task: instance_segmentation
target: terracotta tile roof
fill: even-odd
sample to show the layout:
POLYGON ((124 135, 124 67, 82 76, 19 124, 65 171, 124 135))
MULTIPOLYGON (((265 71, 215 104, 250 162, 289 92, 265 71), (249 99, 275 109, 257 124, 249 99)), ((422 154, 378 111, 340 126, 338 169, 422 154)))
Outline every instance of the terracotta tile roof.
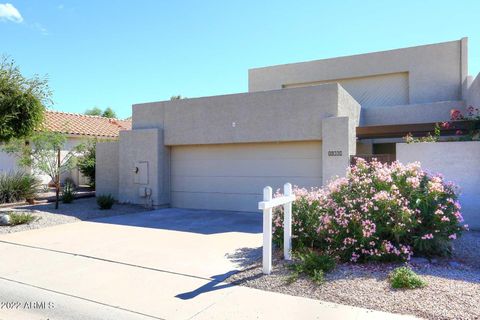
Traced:
POLYGON ((45 113, 44 125, 47 130, 69 134, 97 137, 118 137, 121 130, 131 130, 132 126, 131 118, 123 120, 98 116, 94 116, 79 114, 54 111, 47 110, 45 113))

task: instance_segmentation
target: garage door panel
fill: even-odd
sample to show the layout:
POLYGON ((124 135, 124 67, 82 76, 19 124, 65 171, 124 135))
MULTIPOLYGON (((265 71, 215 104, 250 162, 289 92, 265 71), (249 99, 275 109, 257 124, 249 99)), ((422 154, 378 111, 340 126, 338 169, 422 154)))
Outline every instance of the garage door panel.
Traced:
POLYGON ((322 177, 296 177, 292 176, 288 177, 208 177, 180 177, 172 177, 172 186, 174 186, 173 192, 197 192, 202 189, 204 192, 247 193, 261 194, 262 190, 266 185, 270 185, 275 190, 279 188, 283 188, 284 183, 289 182, 293 185, 306 186, 321 186, 322 181, 322 177))
POLYGON ((172 156, 172 161, 179 161, 191 159, 193 153, 196 160, 200 160, 204 159, 211 160, 221 159, 228 160, 232 160, 243 159, 247 160, 258 159, 269 159, 274 160, 278 159, 303 158, 308 158, 315 159, 321 157, 321 141, 313 141, 311 142, 273 143, 249 143, 241 144, 215 145, 175 146, 172 156), (288 152, 280 152, 283 150, 288 152))
POLYGON ((225 160, 223 159, 176 161, 172 172, 172 176, 218 176, 222 177, 231 176, 278 176, 279 174, 289 176, 300 176, 307 177, 313 175, 321 175, 321 170, 318 159, 297 159, 284 159, 244 160, 225 160), (298 163, 301 162, 301 167, 298 163))
POLYGON ((321 148, 321 141, 309 142, 271 143, 264 143, 188 146, 172 146, 171 161, 171 198, 173 207, 243 211, 256 211, 257 202, 261 199, 262 189, 268 184, 275 190, 287 182, 304 187, 320 186, 322 181, 321 148))

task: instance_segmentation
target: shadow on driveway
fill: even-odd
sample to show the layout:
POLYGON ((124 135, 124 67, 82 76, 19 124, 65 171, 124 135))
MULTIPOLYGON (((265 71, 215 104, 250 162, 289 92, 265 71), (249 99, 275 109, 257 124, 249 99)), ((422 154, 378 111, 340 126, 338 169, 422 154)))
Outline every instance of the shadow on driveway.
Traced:
POLYGON ((206 210, 181 209, 177 208, 167 208, 136 214, 125 215, 94 219, 90 221, 94 222, 159 229, 197 233, 206 235, 220 233, 230 232, 253 233, 262 233, 262 218, 261 213, 237 212, 206 210))

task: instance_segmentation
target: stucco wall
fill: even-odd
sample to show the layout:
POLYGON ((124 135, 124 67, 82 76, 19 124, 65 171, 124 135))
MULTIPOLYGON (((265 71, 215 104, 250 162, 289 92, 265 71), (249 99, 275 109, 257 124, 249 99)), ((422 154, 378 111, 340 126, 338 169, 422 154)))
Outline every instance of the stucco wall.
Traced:
POLYGON ((327 183, 334 178, 344 176, 347 168, 350 163, 350 155, 356 154, 356 146, 355 131, 351 132, 352 123, 352 119, 345 117, 332 117, 322 120, 323 126, 322 128, 324 140, 322 142, 322 155, 323 177, 323 184, 327 183))
MULTIPOLYGON (((359 83, 360 89, 363 84, 368 89, 367 81, 372 79, 368 77, 401 73, 408 73, 408 104, 413 104, 452 100, 462 100, 462 86, 466 79, 467 61, 467 38, 461 40, 429 45, 336 58, 289 64, 253 69, 249 70, 249 92, 279 89, 286 86, 308 85, 328 81, 332 82, 360 80, 365 77, 363 83, 359 83)), ((364 90, 350 92, 354 98, 360 101, 365 98, 364 95, 374 95, 378 97, 390 95, 395 95, 400 99, 404 89, 399 87, 397 91, 389 87, 388 92, 379 92, 364 90)), ((382 106, 382 98, 377 101, 370 101, 365 107, 382 106)))
POLYGON ((15 156, 14 156, 3 151, 1 151, 1 144, 0 147, 0 172, 7 172, 14 171, 18 170, 17 162, 15 156))
POLYGON ((150 128, 160 128, 164 130, 164 141, 166 145, 211 144, 226 143, 238 143, 284 141, 299 141, 322 140, 322 119, 334 116, 350 115, 358 118, 360 106, 339 84, 326 84, 313 87, 276 90, 265 92, 247 93, 191 99, 188 99, 133 105, 133 129, 150 128))
POLYGON ((170 191, 169 177, 170 173, 169 166, 169 150, 163 144, 163 135, 161 130, 155 128, 153 129, 140 129, 129 131, 121 131, 119 142, 119 187, 118 198, 120 202, 135 203, 141 204, 146 203, 146 199, 139 196, 139 188, 148 188, 152 191, 151 198, 153 206, 158 206, 169 203, 170 191), (148 163, 148 181, 145 183, 136 183, 134 170, 138 162, 144 162, 148 163))
POLYGON ((445 101, 443 102, 439 102, 423 104, 402 105, 398 106, 380 107, 368 109, 362 108, 361 126, 407 124, 437 122, 450 121, 450 111, 453 109, 465 110, 465 103, 462 101, 445 101))
POLYGON ((468 97, 467 101, 467 105, 471 105, 477 108, 480 108, 480 74, 477 75, 477 76, 472 82, 469 87, 468 97))
POLYGON ((119 175, 119 145, 118 141, 113 141, 111 142, 98 142, 96 145, 96 182, 95 180, 96 195, 106 195, 111 194, 116 199, 118 199, 119 175))
POLYGON ((447 181, 452 181, 459 185, 461 189, 460 201, 462 206, 462 212, 466 222, 473 229, 480 229, 480 173, 478 169, 480 164, 480 142, 438 142, 436 143, 418 143, 410 144, 400 143, 396 145, 396 152, 397 160, 403 163, 418 161, 422 163, 422 168, 432 173, 442 173, 447 181))

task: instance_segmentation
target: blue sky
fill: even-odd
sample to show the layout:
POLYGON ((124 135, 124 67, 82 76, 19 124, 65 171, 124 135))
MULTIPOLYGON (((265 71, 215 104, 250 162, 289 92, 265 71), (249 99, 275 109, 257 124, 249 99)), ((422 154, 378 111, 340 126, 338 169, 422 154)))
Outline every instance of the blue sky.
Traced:
POLYGON ((54 94, 54 109, 71 112, 81 112, 94 106, 102 108, 112 107, 121 118, 130 116, 132 103, 165 100, 177 94, 189 97, 206 96, 247 91, 247 72, 249 68, 369 52, 459 39, 465 36, 469 37, 469 73, 476 76, 480 71, 480 1, 296 1, 160 1, 108 1, 104 0, 88 1, 32 1, 0 0, 0 53, 13 57, 25 75, 48 74, 54 94))

